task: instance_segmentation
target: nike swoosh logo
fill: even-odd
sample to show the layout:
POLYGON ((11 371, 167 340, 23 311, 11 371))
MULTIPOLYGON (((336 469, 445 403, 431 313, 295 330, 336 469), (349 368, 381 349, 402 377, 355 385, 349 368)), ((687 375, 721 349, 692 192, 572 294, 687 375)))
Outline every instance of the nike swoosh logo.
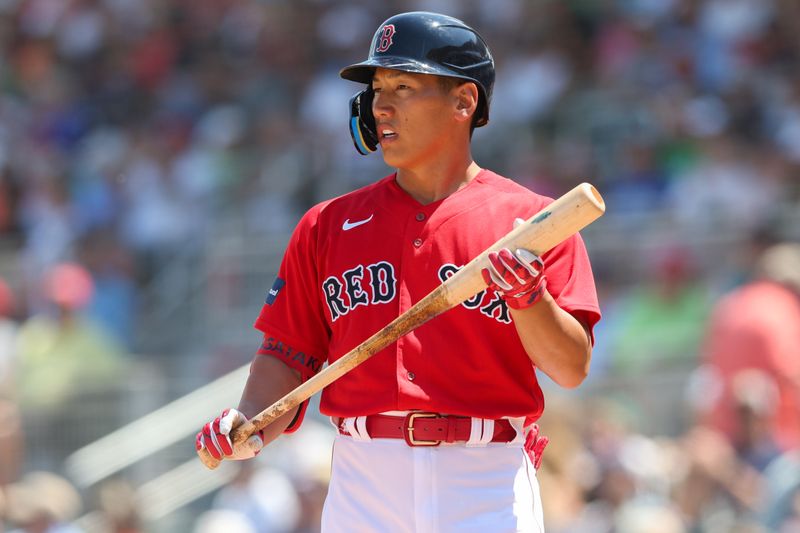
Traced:
POLYGON ((367 223, 372 220, 374 214, 367 218, 359 221, 351 222, 350 223, 349 218, 345 220, 341 228, 345 231, 349 230, 367 223))

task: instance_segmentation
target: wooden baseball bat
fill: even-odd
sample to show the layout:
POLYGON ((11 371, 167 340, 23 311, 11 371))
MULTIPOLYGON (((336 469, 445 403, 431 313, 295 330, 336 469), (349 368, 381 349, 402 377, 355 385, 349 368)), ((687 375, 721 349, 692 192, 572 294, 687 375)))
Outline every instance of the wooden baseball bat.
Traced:
MULTIPOLYGON (((404 335, 444 312, 472 297, 487 287, 480 270, 490 265, 487 258, 489 252, 505 248, 511 249, 524 248, 541 255, 599 218, 605 212, 605 204, 599 192, 590 184, 582 183, 556 200, 493 244, 417 303, 369 338, 245 423, 234 429, 231 436, 234 444, 239 444, 331 383, 404 335)), ((200 458, 204 465, 211 469, 217 468, 219 462, 203 449, 200 458)))

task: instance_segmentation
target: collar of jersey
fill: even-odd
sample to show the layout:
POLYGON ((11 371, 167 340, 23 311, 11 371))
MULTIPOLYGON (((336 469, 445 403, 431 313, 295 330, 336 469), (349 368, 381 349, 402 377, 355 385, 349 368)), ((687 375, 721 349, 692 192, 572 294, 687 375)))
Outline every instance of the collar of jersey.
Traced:
POLYGON ((415 199, 397 183, 397 174, 396 172, 386 178, 388 186, 396 198, 403 203, 409 206, 427 213, 434 211, 444 202, 454 197, 464 194, 477 182, 482 181, 487 169, 481 169, 479 173, 464 187, 446 197, 431 203, 423 205, 415 199))

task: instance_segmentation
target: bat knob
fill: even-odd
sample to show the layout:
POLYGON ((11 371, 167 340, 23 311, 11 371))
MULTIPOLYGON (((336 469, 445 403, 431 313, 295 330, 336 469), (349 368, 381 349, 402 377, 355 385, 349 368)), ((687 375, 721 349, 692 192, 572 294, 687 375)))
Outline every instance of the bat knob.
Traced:
POLYGON ((221 461, 216 459, 209 453, 207 449, 203 448, 197 452, 200 460, 203 465, 210 470, 214 470, 220 465, 221 461))

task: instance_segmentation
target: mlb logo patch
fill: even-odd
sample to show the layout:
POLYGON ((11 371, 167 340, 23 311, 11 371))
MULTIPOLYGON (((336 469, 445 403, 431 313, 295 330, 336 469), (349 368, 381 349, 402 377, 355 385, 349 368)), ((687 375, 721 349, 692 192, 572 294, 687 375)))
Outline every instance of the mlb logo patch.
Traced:
POLYGON ((268 292, 265 301, 266 305, 272 305, 281 289, 285 286, 285 282, 281 277, 277 277, 272 287, 268 292))

